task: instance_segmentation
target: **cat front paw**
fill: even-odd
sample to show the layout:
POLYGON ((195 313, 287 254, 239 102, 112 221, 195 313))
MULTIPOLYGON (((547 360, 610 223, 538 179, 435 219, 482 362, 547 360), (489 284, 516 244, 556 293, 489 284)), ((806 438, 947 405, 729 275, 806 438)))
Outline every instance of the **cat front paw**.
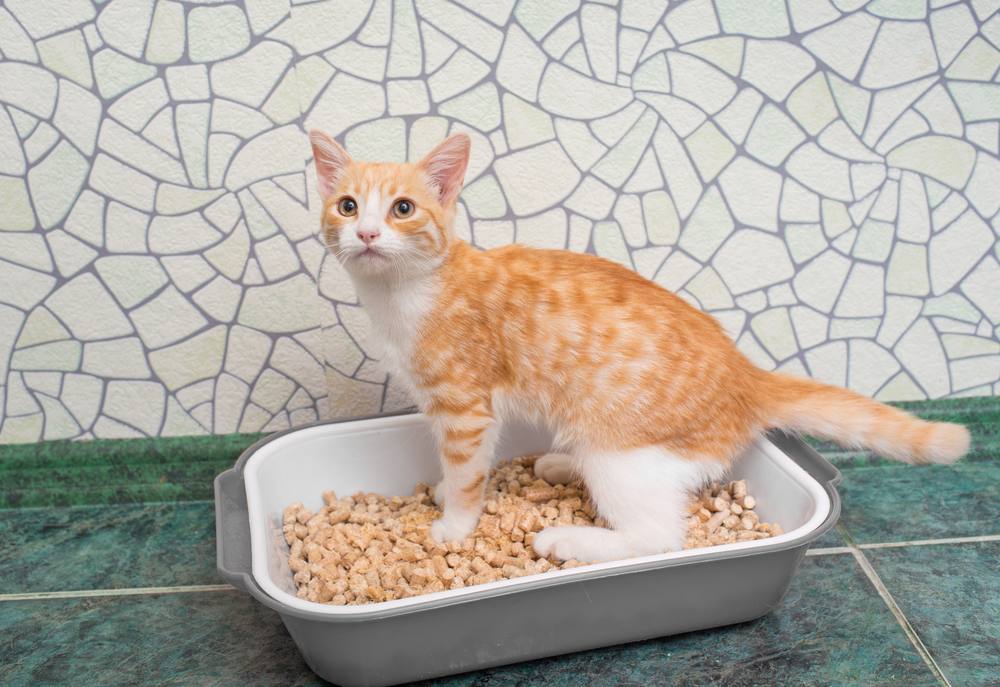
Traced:
POLYGON ((478 522, 478 514, 470 515, 456 515, 446 512, 442 517, 432 523, 430 531, 431 537, 436 541, 443 544, 454 541, 462 541, 472 534, 478 522))

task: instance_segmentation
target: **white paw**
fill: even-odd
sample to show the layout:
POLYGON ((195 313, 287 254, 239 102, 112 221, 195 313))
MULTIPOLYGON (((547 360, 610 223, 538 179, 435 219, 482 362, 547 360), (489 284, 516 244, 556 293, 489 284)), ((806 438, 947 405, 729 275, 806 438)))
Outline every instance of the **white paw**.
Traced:
POLYGON ((538 458, 534 464, 534 474, 552 485, 559 484, 566 484, 572 480, 574 476, 573 471, 573 459, 570 455, 558 453, 549 453, 538 458))
POLYGON ((442 517, 432 523, 430 531, 432 538, 439 543, 447 543, 453 541, 462 541, 472 534, 478 522, 478 514, 457 516, 446 512, 442 517))
POLYGON ((591 558, 588 554, 591 547, 589 543, 583 540, 588 539, 586 529, 593 529, 576 526, 564 526, 560 527, 549 527, 536 534, 531 546, 540 557, 557 559, 565 561, 573 559, 585 562, 591 558))

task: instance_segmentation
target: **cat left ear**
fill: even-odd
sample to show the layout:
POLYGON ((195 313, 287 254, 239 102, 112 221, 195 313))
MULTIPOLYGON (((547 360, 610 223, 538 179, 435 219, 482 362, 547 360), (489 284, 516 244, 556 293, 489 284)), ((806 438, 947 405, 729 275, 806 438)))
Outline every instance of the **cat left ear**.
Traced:
POLYGON ((334 139, 325 133, 318 130, 311 130, 309 134, 317 175, 317 184, 320 195, 324 200, 332 194, 338 177, 351 162, 351 158, 344 148, 334 139))
POLYGON ((428 153, 418 165, 427 175, 438 192, 440 205, 445 208, 455 200, 461 191, 469 158, 470 146, 470 138, 465 134, 459 133, 450 136, 428 153))

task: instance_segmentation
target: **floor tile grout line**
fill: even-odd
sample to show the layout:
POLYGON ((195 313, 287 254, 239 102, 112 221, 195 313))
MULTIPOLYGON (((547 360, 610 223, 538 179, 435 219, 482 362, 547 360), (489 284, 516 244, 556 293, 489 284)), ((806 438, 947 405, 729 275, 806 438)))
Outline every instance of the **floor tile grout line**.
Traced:
MULTIPOLYGON (((123 596, 229 591, 235 589, 230 584, 213 585, 162 586, 144 587, 35 592, 0 594, 0 602, 13 601, 123 596)), ((830 555, 854 555, 858 549, 878 549, 914 546, 956 544, 1000 541, 1000 534, 978 536, 866 544, 856 546, 824 547, 808 549, 805 555, 812 557, 830 555)))
MULTIPOLYGON (((918 540, 909 540, 894 542, 887 542, 855 544, 856 548, 864 550, 873 550, 916 546, 949 545, 972 543, 984 543, 1000 541, 1000 534, 984 535, 918 540)), ((849 554, 853 552, 852 546, 838 546, 836 547, 820 547, 807 550, 806 556, 815 556, 845 554, 849 554)))
POLYGON ((991 542, 1000 541, 1000 534, 993 535, 984 535, 918 540, 893 542, 857 544, 857 548, 864 550, 871 549, 880 549, 913 546, 921 546, 970 543, 991 542))
POLYGON ((214 498, 198 498, 200 499, 136 501, 129 502, 62 504, 58 504, 31 506, 0 506, 0 513, 6 513, 24 511, 49 510, 60 510, 80 508, 129 507, 158 506, 164 505, 171 506, 183 506, 193 504, 215 504, 214 498))
POLYGON ((850 554, 852 553, 851 547, 843 546, 841 547, 829 547, 813 548, 806 551, 806 556, 822 556, 827 555, 850 554))
POLYGON ((236 590, 233 586, 225 584, 201 585, 129 588, 38 592, 0 594, 0 603, 5 602, 57 599, 69 599, 95 597, 107 597, 194 593, 218 592, 236 590))
POLYGON ((893 615, 910 642, 942 687, 953 687, 945 675, 908 619, 900 608, 884 583, 861 549, 854 547, 848 547, 857 562, 893 615))

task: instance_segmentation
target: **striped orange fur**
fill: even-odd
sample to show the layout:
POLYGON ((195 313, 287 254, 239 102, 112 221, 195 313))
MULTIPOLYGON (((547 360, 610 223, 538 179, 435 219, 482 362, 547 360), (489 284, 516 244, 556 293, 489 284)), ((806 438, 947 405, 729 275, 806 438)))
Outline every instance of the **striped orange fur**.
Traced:
POLYGON ((582 475, 612 531, 588 532, 573 528, 549 528, 533 544, 542 554, 591 560, 642 554, 679 547, 683 536, 682 513, 685 491, 723 473, 731 460, 768 428, 777 427, 813 434, 915 463, 956 461, 968 448, 969 434, 963 426, 926 422, 842 388, 760 370, 739 351, 715 320, 668 291, 621 266, 596 256, 513 245, 481 252, 455 236, 452 221, 470 150, 465 135, 453 135, 415 165, 353 161, 331 137, 311 132, 319 185, 324 201, 321 230, 328 245, 345 266, 385 348, 385 363, 408 384, 420 408, 431 418, 440 443, 444 478, 436 491, 445 513, 431 531, 441 541, 469 535, 479 517, 484 483, 500 424, 512 414, 545 420, 555 431, 563 453, 542 460, 570 462, 562 468, 582 475))

